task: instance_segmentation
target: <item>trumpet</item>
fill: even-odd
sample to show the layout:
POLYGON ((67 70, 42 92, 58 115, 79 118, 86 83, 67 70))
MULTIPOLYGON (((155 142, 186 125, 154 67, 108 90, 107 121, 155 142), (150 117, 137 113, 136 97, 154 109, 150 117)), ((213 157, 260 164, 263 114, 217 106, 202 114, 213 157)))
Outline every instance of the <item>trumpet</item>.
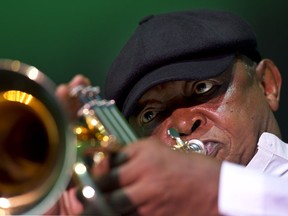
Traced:
MULTIPOLYGON (((72 128, 69 124, 61 107, 55 96, 55 84, 39 70, 34 67, 15 60, 0 59, 0 115, 1 119, 0 126, 1 133, 0 138, 0 156, 2 160, 0 167, 0 215, 37 215, 46 213, 57 201, 70 182, 72 176, 76 176, 77 181, 84 190, 90 189, 88 195, 83 195, 89 199, 97 196, 97 210, 103 214, 113 215, 113 212, 101 198, 100 193, 90 177, 84 155, 88 148, 105 148, 111 149, 132 141, 137 138, 116 108, 113 101, 106 101, 99 99, 97 88, 83 88, 79 87, 73 91, 72 95, 78 97, 85 104, 78 113, 79 120, 72 128), (116 131, 115 126, 121 128, 116 131)), ((94 157, 99 159, 102 151, 98 151, 94 157)))
MULTIPOLYGON (((68 185, 73 175, 82 190, 82 196, 95 206, 98 215, 115 215, 113 211, 105 201, 89 174, 89 163, 97 163, 102 160, 105 155, 102 150, 115 151, 137 140, 137 136, 117 108, 113 100, 104 100, 99 95, 100 91, 98 87, 87 87, 79 86, 72 90, 71 95, 81 102, 82 106, 78 113, 77 123, 71 125, 55 95, 55 84, 43 73, 35 67, 16 60, 0 59, 0 132, 0 156, 1 160, 0 167, 0 215, 38 215, 46 213, 57 201, 68 185), (94 154, 87 157, 86 153, 90 151, 94 154)), ((176 150, 201 152, 204 148, 201 141, 193 143, 189 142, 183 142, 175 129, 169 129, 168 133, 177 143, 172 149, 176 150)))

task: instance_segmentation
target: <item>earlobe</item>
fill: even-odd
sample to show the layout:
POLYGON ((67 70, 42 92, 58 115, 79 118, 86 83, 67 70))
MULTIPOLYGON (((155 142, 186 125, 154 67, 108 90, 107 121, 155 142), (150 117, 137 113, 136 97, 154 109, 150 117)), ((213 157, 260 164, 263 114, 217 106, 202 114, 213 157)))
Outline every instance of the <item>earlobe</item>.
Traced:
POLYGON ((263 59, 258 65, 256 69, 256 73, 259 81, 259 84, 263 90, 271 109, 275 111, 279 108, 280 93, 282 81, 281 75, 278 69, 274 63, 271 60, 267 59, 263 59))

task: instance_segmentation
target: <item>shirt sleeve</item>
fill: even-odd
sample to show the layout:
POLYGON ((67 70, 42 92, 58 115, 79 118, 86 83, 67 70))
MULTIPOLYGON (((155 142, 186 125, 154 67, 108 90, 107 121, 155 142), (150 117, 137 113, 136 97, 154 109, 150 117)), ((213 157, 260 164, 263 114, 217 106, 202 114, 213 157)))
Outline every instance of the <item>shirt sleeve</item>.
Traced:
POLYGON ((250 169, 253 169, 258 170, 264 173, 268 173, 271 175, 279 176, 283 177, 288 178, 288 145, 279 139, 279 138, 272 134, 267 133, 263 133, 260 138, 258 144, 258 151, 246 167, 250 169))
POLYGON ((273 215, 278 216, 287 216, 288 212, 288 182, 287 178, 282 178, 262 173, 261 171, 247 169, 243 166, 238 165, 227 162, 223 162, 221 169, 219 191, 218 204, 220 213, 227 216, 265 216, 269 216, 273 215))

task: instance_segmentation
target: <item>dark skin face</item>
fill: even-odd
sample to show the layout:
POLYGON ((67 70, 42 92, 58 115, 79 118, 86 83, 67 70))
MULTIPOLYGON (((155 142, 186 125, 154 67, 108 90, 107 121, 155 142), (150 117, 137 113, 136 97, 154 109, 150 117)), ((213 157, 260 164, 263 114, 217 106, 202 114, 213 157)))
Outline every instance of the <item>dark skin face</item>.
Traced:
POLYGON ((264 60, 250 71, 243 59, 238 58, 229 69, 219 76, 214 78, 200 81, 178 81, 164 83, 156 86, 151 89, 144 94, 139 101, 139 111, 129 119, 135 129, 146 135, 151 135, 159 138, 170 147, 176 142, 166 133, 169 128, 175 128, 181 135, 182 140, 200 139, 205 145, 207 154, 221 161, 226 160, 240 164, 247 165, 257 150, 257 142, 260 136, 264 132, 270 132, 275 134, 280 137, 280 132, 276 121, 272 112, 278 110, 281 78, 278 70, 270 60, 264 60))

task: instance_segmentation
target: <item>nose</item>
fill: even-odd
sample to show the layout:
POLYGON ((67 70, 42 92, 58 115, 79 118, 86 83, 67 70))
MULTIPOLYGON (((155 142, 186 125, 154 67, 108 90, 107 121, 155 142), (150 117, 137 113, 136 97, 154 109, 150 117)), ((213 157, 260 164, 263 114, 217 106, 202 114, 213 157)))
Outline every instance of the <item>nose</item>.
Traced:
POLYGON ((200 111, 196 109, 192 108, 179 108, 175 110, 174 110, 172 114, 171 115, 171 126, 175 128, 179 133, 180 136, 187 136, 195 132, 201 127, 202 127, 206 124, 207 120, 203 113, 200 111))

